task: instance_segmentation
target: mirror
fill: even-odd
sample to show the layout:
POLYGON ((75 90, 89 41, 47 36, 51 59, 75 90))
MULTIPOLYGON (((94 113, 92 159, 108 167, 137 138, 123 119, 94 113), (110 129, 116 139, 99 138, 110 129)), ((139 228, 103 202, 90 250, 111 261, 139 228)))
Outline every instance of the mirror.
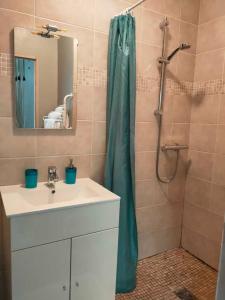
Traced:
POLYGON ((74 98, 77 74, 77 51, 78 43, 76 39, 69 37, 57 35, 51 33, 59 31, 55 26, 45 25, 46 31, 34 32, 24 28, 14 28, 14 49, 15 71, 15 88, 16 106, 15 110, 16 120, 16 125, 18 128, 41 129, 71 129, 75 127, 75 109, 74 98), (46 30, 50 27, 54 29, 46 30))

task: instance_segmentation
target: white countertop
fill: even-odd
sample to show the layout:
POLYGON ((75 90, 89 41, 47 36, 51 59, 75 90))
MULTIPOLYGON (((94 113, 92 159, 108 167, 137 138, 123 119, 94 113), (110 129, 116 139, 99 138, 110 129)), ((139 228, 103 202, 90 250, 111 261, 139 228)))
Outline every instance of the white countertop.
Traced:
POLYGON ((47 211, 57 209, 94 204, 101 202, 114 201, 119 201, 121 198, 87 177, 81 179, 77 179, 76 184, 72 185, 67 185, 62 181, 56 182, 56 193, 52 194, 50 189, 46 185, 46 183, 39 183, 36 189, 27 189, 20 185, 6 186, 0 186, 0 191, 4 209, 7 217, 17 216, 24 214, 37 213, 43 211, 47 211))

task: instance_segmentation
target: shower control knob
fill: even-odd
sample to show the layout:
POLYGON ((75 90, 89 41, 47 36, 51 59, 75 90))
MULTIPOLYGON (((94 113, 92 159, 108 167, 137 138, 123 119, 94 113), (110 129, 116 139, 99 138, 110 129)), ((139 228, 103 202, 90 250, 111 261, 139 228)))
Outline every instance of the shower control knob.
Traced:
POLYGON ((62 287, 63 291, 66 291, 67 289, 65 285, 62 287))
POLYGON ((75 286, 78 287, 79 287, 79 282, 75 282, 75 286))

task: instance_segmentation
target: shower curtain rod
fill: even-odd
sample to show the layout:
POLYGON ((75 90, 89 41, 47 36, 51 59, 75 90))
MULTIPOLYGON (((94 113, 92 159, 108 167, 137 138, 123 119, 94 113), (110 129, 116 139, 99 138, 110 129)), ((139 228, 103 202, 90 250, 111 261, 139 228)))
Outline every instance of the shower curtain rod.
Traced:
POLYGON ((122 14, 126 14, 133 10, 135 8, 140 5, 147 0, 141 0, 139 1, 135 4, 129 7, 120 13, 122 14))

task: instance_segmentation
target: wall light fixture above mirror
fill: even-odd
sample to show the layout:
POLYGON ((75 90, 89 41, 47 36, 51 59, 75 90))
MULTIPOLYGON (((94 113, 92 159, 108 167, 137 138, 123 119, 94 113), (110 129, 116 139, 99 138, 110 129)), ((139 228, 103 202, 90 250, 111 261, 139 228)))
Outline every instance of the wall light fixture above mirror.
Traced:
POLYGON ((75 128, 76 117, 75 98, 75 87, 77 83, 77 52, 78 42, 76 39, 58 34, 58 31, 63 31, 52 25, 47 25, 38 31, 34 31, 27 29, 18 27, 14 29, 14 42, 15 78, 16 125, 18 128, 37 129, 71 129, 75 128))

